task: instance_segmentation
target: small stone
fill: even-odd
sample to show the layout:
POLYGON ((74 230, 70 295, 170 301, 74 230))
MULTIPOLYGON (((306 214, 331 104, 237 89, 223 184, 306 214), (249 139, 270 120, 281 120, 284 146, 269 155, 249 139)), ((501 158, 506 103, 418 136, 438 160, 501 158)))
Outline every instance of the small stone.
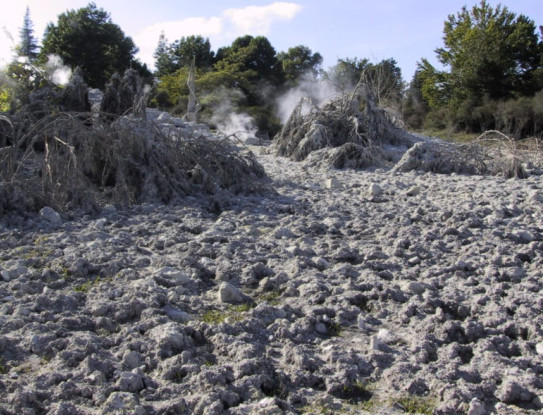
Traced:
POLYGON ((127 350, 123 355, 122 360, 124 366, 130 370, 139 367, 142 363, 141 354, 135 351, 131 351, 127 350))
POLYGON ((317 322, 314 327, 316 332, 322 335, 326 335, 328 332, 328 330, 325 324, 321 322, 317 322))
POLYGON ((60 224, 62 221, 60 216, 55 210, 50 207, 43 207, 39 212, 40 216, 45 220, 53 224, 60 224))
POLYGON ((105 407, 103 411, 104 414, 134 413, 136 409, 139 404, 137 397, 133 394, 128 392, 112 392, 109 396, 105 403, 105 407))
POLYGON ((368 188, 368 195, 373 198, 381 196, 383 194, 383 190, 378 184, 372 183, 368 188))
POLYGON ((185 323, 189 321, 191 319, 189 314, 171 305, 166 305, 163 309, 163 310, 168 317, 172 320, 179 323, 185 323))
POLYGON ((535 347, 536 349, 536 351, 539 355, 543 355, 543 342, 538 343, 535 347))
POLYGON ((335 178, 330 178, 326 180, 324 184, 326 189, 332 189, 340 187, 340 182, 335 178))
POLYGON ((483 403, 477 398, 473 398, 470 403, 467 415, 485 415, 488 413, 487 412, 483 403))
POLYGON ((223 282, 219 287, 218 296, 219 300, 224 303, 228 303, 233 304, 241 303, 243 300, 243 296, 241 292, 238 288, 227 282, 223 282))
POLYGON ((94 227, 97 229, 103 229, 107 222, 107 219, 103 218, 99 218, 101 219, 96 220, 94 224, 94 227))
POLYGON ((378 337, 379 336, 375 335, 371 337, 370 342, 370 348, 375 351, 380 351, 383 346, 382 342, 381 341, 378 337))
POLYGON ((422 189, 418 186, 413 186, 407 190, 406 193, 407 196, 415 196, 419 194, 420 194, 421 190, 422 189))
POLYGON ((367 330, 367 325, 366 320, 363 315, 359 315, 357 319, 357 325, 360 330, 365 331, 367 330))
POLYGON ((122 372, 117 382, 117 386, 120 391, 129 392, 135 393, 138 392, 144 388, 142 376, 136 373, 128 372, 122 372))

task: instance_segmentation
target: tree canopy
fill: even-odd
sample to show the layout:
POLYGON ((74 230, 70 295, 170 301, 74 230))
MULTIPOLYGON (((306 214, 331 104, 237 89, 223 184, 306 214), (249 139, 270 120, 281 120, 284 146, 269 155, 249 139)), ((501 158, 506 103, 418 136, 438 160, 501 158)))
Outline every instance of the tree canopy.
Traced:
POLYGON ((58 21, 56 25, 51 23, 46 27, 40 57, 44 62, 49 54, 55 54, 60 56, 65 64, 73 68, 79 66, 83 72, 85 80, 90 86, 103 88, 108 79, 116 72, 122 73, 132 65, 137 63, 134 57, 138 50, 131 38, 126 36, 119 26, 112 22, 108 13, 102 9, 98 8, 93 2, 86 7, 76 10, 68 11, 58 16, 58 21))
POLYGON ((287 80, 291 81, 295 81, 299 79, 303 76, 308 73, 315 77, 317 76, 323 60, 322 56, 318 52, 314 53, 307 46, 299 45, 288 49, 288 51, 279 53, 277 57, 282 67, 282 69, 287 80))
POLYGON ((534 73, 541 63, 543 49, 534 22, 524 15, 518 15, 499 5, 493 8, 484 0, 469 10, 465 7, 455 15, 450 15, 444 26, 444 46, 436 50, 440 62, 450 69, 448 81, 451 85, 453 97, 458 99, 469 98, 479 102, 484 96, 494 99, 510 98, 515 95, 528 95, 534 92, 534 73))

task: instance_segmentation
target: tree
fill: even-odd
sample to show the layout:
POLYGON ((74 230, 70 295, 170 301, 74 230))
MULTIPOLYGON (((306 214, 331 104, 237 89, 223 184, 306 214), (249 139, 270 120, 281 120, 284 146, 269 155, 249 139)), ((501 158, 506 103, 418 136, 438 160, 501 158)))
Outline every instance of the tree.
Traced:
POLYGON ((228 47, 219 49, 217 53, 217 58, 216 69, 221 70, 235 70, 244 74, 244 76, 254 80, 262 80, 277 86, 282 80, 282 73, 275 50, 267 38, 262 36, 255 37, 247 35, 238 38, 228 47))
POLYGON ((444 46, 436 50, 439 61, 451 70, 448 76, 453 100, 458 104, 466 99, 479 104, 485 96, 491 99, 506 99, 518 94, 525 95, 534 94, 534 73, 540 65, 543 54, 543 46, 539 39, 534 22, 523 15, 516 15, 500 5, 493 9, 486 0, 482 0, 479 6, 474 6, 470 11, 465 7, 455 15, 449 15, 444 28, 444 46))
POLYGON ((288 51, 279 53, 277 57, 287 80, 291 81, 295 81, 299 79, 303 76, 308 73, 315 77, 318 75, 319 68, 322 63, 322 57, 318 52, 313 54, 310 48, 302 45, 299 45, 288 49, 288 51))
POLYGON ((97 8, 94 3, 90 3, 87 7, 76 10, 68 11, 58 16, 58 21, 57 25, 50 23, 45 30, 40 57, 44 62, 49 54, 55 54, 60 56, 65 64, 73 68, 80 67, 89 86, 102 88, 113 73, 122 73, 132 65, 137 63, 134 57, 138 50, 131 38, 126 36, 119 26, 112 22, 108 13, 102 9, 97 8))
POLYGON ((164 32, 162 32, 159 38, 158 45, 153 55, 155 59, 155 74, 158 78, 175 72, 176 68, 171 55, 169 46, 166 38, 164 32))
POLYGON ((33 23, 30 17, 30 11, 28 6, 27 6, 23 22, 23 26, 20 30, 20 36, 21 40, 20 44, 16 49, 17 55, 21 57, 27 57, 31 61, 35 60, 38 55, 37 51, 38 47, 37 42, 33 35, 34 32, 33 27, 33 23))
POLYGON ((196 68, 210 68, 214 62, 214 52, 211 51, 210 43, 208 38, 204 39, 201 35, 184 37, 176 41, 170 46, 170 53, 175 69, 177 69, 190 66, 194 58, 196 68))

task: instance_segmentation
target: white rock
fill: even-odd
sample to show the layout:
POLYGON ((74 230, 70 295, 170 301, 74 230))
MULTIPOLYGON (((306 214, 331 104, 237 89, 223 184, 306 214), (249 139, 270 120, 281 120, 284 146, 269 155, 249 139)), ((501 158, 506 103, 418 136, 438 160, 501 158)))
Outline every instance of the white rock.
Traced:
POLYGON ((137 407, 140 407, 137 397, 133 394, 128 392, 112 392, 109 396, 105 404, 103 412, 105 414, 133 413, 135 413, 137 407))
POLYGON ((335 178, 328 178, 327 180, 326 178, 324 185, 326 189, 332 189, 340 187, 340 182, 335 178))
POLYGON ((418 186, 413 186, 407 190, 406 193, 407 196, 415 196, 419 194, 420 194, 421 190, 422 189, 418 186))
POLYGON ((538 343, 535 347, 536 349, 536 351, 539 355, 543 355, 543 342, 538 343))
POLYGON ((366 331, 367 329, 367 325, 366 320, 363 315, 359 315, 357 319, 357 325, 360 330, 366 331))
POLYGON ((40 216, 45 220, 53 224, 60 224, 62 221, 60 216, 55 210, 50 207, 46 206, 39 211, 40 216))
POLYGON ((392 343, 396 341, 397 340, 397 336, 393 333, 387 329, 380 329, 377 334, 376 336, 380 342, 387 345, 392 343))
POLYGON ((382 195, 383 193, 383 189, 377 184, 373 183, 369 185, 368 192, 367 192, 370 197, 377 197, 382 195))
POLYGON ((117 386, 120 391, 128 392, 132 392, 134 393, 138 392, 144 388, 142 376, 136 373, 128 372, 122 372, 117 382, 117 386))
POLYGON ((224 303, 236 304, 242 302, 243 296, 241 292, 238 288, 227 282, 223 282, 219 287, 218 296, 219 300, 224 303))
POLYGON ((149 337, 153 339, 161 346, 165 349, 182 349, 185 343, 185 339, 184 335, 180 332, 176 323, 166 323, 155 327, 149 331, 149 337))
POLYGON ((477 398, 473 398, 470 403, 467 415, 486 415, 486 410, 484 404, 477 398))
POLYGON ((139 367, 142 363, 142 361, 140 353, 133 351, 127 350, 123 355, 122 360, 123 364, 129 369, 133 369, 139 367))

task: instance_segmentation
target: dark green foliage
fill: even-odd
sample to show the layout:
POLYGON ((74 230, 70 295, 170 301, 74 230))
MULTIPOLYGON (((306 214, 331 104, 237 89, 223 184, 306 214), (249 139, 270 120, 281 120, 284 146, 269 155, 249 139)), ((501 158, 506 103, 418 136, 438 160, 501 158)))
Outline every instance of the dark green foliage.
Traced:
POLYGON ((165 36, 164 32, 162 32, 159 38, 158 45, 153 55, 155 62, 155 74, 158 78, 172 73, 176 70, 173 60, 173 56, 170 54, 170 49, 165 36))
POLYGON ((34 32, 33 27, 33 23, 30 17, 30 11, 27 6, 25 14, 23 26, 20 31, 20 36, 21 40, 20 43, 16 49, 17 55, 27 57, 31 61, 35 60, 38 55, 37 51, 38 47, 37 42, 33 35, 34 32))
POLYGON ((288 49, 288 51, 279 53, 277 57, 280 63, 286 79, 290 81, 297 81, 304 75, 309 74, 315 77, 318 75, 319 69, 323 59, 319 52, 313 53, 310 48, 302 45, 299 45, 288 49))
POLYGON ((55 54, 60 56, 65 64, 73 68, 80 66, 88 86, 102 88, 113 73, 118 72, 122 73, 135 62, 134 55, 138 50, 130 37, 125 36, 121 28, 112 22, 108 13, 102 9, 97 8, 94 3, 90 3, 87 7, 76 10, 68 11, 58 16, 57 24, 49 24, 45 31, 40 57, 44 62, 49 54, 55 54))
POLYGON ((204 39, 201 35, 184 37, 176 41, 170 46, 170 54, 173 59, 173 65, 175 70, 189 66, 194 58, 196 68, 200 68, 209 69, 214 62, 214 52, 211 51, 210 43, 208 38, 204 39))
MULTIPOLYGON (((458 130, 470 132, 480 132, 490 129, 499 129, 512 136, 538 135, 543 132, 535 107, 538 101, 533 96, 543 88, 543 41, 533 21, 524 15, 516 15, 500 5, 492 8, 486 0, 469 9, 465 7, 455 15, 450 15, 444 26, 444 46, 436 50, 437 57, 448 71, 437 71, 425 58, 420 61, 411 87, 418 91, 427 107, 426 126, 441 129, 446 124, 453 126, 458 130)), ((417 126, 421 125, 420 112, 412 111, 409 115, 418 114, 417 126)))
POLYGON ((444 47, 436 50, 439 60, 450 69, 449 80, 452 86, 454 97, 458 99, 471 99, 478 103, 486 96, 493 100, 513 97, 516 93, 523 95, 533 94, 534 80, 534 72, 540 64, 543 53, 543 47, 539 40, 534 22, 522 14, 517 16, 501 5, 493 8, 484 0, 478 5, 469 10, 465 7, 456 15, 450 15, 445 23, 444 32, 444 47))

